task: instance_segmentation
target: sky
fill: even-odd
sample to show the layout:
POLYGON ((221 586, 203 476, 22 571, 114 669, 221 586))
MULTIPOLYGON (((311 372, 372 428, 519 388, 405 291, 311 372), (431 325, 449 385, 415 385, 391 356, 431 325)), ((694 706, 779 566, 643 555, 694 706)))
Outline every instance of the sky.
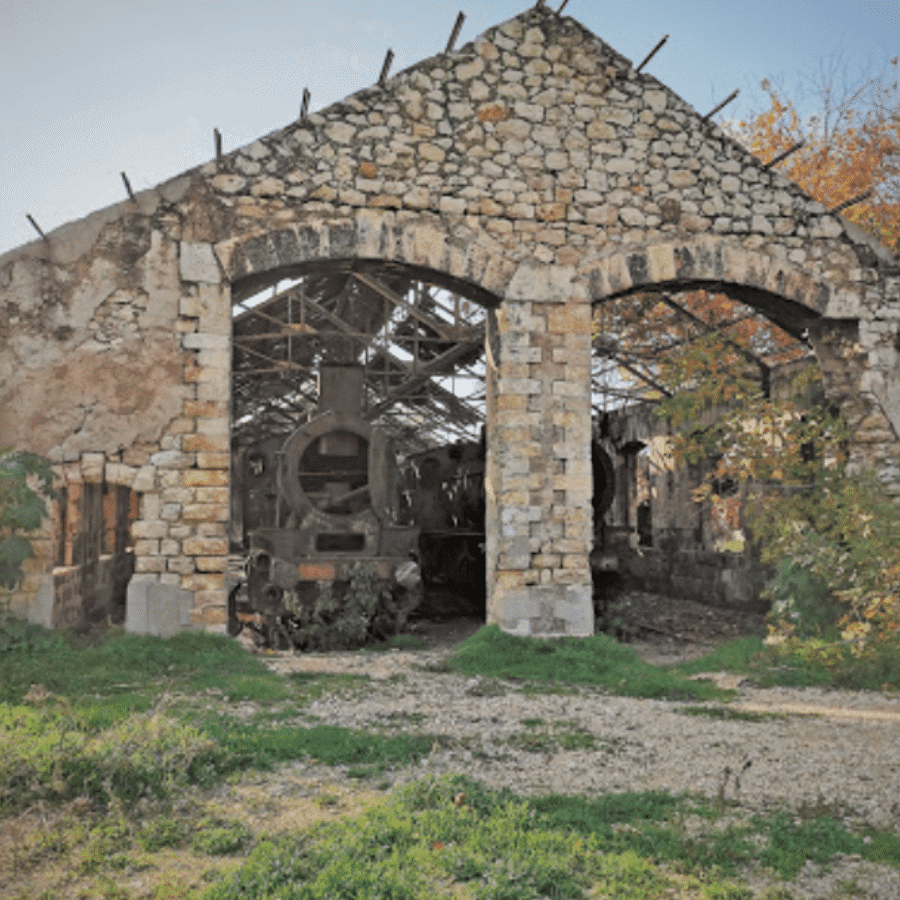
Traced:
MULTIPOLYGON (((221 130, 225 153, 286 125, 297 117, 304 87, 310 90, 313 111, 376 82, 388 47, 394 51, 393 73, 444 49, 459 10, 467 16, 457 47, 531 6, 531 0, 119 0, 0 0, 0 253, 37 238, 25 215, 30 213, 45 232, 127 197, 119 172, 125 171, 136 192, 209 160, 214 155, 213 128, 221 130)), ((758 83, 765 77, 797 93, 831 55, 839 53, 853 73, 868 66, 877 70, 900 51, 900 0, 570 0, 564 10, 637 65, 665 33, 671 38, 646 69, 704 114, 736 88, 742 92, 728 114, 742 115, 766 105, 758 83)), ((548 0, 555 9, 563 0, 548 0)))

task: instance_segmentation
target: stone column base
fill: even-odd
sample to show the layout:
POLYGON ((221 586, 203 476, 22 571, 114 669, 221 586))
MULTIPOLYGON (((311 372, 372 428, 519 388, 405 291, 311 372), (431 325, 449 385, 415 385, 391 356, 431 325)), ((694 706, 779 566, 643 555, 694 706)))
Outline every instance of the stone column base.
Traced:
POLYGON ((496 623, 505 631, 512 634, 531 637, 590 636, 594 635, 594 619, 591 586, 543 586, 533 585, 508 592, 494 599, 487 624, 496 623))
POLYGON ((125 629, 128 633, 166 637, 171 637, 181 631, 192 627, 193 592, 182 589, 176 586, 154 582, 131 581, 127 588, 125 629))

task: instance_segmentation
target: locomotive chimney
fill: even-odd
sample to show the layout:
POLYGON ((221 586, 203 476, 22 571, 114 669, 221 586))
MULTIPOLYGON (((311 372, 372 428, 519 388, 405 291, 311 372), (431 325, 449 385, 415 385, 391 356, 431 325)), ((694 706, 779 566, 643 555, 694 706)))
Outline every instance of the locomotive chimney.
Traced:
POLYGON ((359 416, 362 412, 364 377, 364 368, 358 365, 341 365, 327 364, 320 367, 318 378, 318 413, 334 412, 346 415, 359 416))

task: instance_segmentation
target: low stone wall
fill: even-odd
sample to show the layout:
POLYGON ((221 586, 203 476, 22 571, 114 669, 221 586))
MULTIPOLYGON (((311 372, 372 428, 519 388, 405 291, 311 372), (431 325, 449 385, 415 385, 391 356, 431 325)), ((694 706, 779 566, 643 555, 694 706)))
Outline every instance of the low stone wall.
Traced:
POLYGON ((749 613, 765 613, 768 609, 768 603, 759 597, 768 576, 767 568, 747 554, 680 549, 673 553, 662 549, 642 547, 624 552, 620 557, 620 570, 629 588, 705 603, 710 606, 727 608, 749 613))

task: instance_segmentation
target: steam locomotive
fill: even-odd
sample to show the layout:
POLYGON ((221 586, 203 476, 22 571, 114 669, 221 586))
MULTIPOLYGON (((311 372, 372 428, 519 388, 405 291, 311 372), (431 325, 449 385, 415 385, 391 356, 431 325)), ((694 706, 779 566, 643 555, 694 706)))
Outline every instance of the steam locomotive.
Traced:
POLYGON ((245 583, 238 583, 229 594, 229 629, 234 635, 247 623, 256 628, 270 645, 296 645, 294 625, 304 612, 314 608, 325 583, 341 597, 362 563, 375 575, 381 608, 373 621, 377 638, 402 626, 422 597, 416 557, 420 530, 414 524, 402 524, 397 460, 387 433, 360 416, 364 371, 358 366, 323 366, 319 375, 319 401, 316 415, 297 429, 283 443, 277 438, 262 442, 241 455, 236 480, 237 505, 247 554, 245 583))

